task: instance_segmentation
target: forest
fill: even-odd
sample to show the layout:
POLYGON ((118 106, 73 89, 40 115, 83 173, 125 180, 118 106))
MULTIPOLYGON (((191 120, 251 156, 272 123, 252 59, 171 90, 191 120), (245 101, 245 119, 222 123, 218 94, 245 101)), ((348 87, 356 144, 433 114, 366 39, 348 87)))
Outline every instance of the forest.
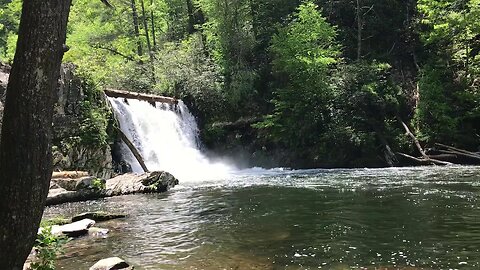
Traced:
MULTIPOLYGON (((209 148, 239 143, 248 145, 253 152, 281 156, 288 167, 346 167, 398 165, 412 160, 396 153, 420 157, 421 152, 435 152, 436 143, 454 146, 474 152, 478 151, 480 130, 480 0, 385 0, 329 0, 321 1, 265 0, 109 0, 106 5, 100 1, 74 0, 69 17, 66 44, 68 48, 62 61, 75 63, 78 71, 99 89, 110 88, 159 94, 183 99, 193 110, 199 122, 203 141, 209 148), (239 135, 232 139, 228 134, 233 127, 239 135), (416 139, 405 134, 406 127, 416 139), (417 149, 415 141, 420 143, 424 149, 417 149)), ((5 63, 13 63, 22 0, 0 0, 0 60, 5 63)))

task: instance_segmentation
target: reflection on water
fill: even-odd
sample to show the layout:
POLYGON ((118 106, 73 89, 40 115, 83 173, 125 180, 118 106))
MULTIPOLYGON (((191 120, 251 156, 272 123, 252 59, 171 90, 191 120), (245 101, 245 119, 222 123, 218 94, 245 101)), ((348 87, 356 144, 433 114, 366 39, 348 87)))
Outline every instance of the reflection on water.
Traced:
POLYGON ((474 167, 424 168, 288 171, 251 169, 223 181, 196 183, 185 183, 166 194, 126 196, 90 202, 68 204, 46 209, 46 216, 61 214, 71 215, 88 210, 102 210, 129 213, 129 218, 98 224, 112 230, 107 238, 84 238, 70 242, 66 252, 59 262, 59 269, 87 269, 98 260, 110 256, 119 256, 142 269, 380 269, 472 269, 480 269, 480 170, 474 167))

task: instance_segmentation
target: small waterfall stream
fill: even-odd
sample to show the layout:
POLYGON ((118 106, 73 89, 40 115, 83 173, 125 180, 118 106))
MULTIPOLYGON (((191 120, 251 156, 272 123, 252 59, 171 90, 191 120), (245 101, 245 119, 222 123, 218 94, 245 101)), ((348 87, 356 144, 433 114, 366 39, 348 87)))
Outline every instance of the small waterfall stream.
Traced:
MULTIPOLYGON (((147 167, 150 171, 159 170, 164 170, 169 172, 179 179, 184 182, 207 180, 212 180, 227 177, 233 168, 224 163, 211 161, 199 150, 198 128, 195 119, 183 102, 179 101, 177 106, 158 102, 153 106, 148 102, 132 99, 116 98, 109 97, 122 131, 132 142, 139 151, 144 160, 147 167)), ((143 172, 140 165, 126 145, 122 143, 121 148, 122 156, 132 167, 133 172, 143 172)))

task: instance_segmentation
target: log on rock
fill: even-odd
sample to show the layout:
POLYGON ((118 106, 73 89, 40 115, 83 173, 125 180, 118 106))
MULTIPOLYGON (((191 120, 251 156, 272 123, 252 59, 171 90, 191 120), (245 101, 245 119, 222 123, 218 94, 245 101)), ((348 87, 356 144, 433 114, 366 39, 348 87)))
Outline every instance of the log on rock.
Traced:
POLYGON ((89 175, 88 172, 84 171, 60 171, 58 172, 53 172, 52 175, 52 179, 61 178, 70 178, 74 179, 87 176, 89 175))
POLYGON ((54 205, 69 202, 73 202, 93 200, 101 198, 116 196, 139 193, 159 193, 167 191, 177 185, 178 181, 174 176, 167 172, 161 171, 153 172, 139 174, 132 173, 121 175, 106 181, 105 189, 100 189, 86 188, 79 190, 71 191, 61 188, 50 189, 46 202, 46 205, 54 205))
POLYGON ((151 103, 158 102, 166 103, 171 104, 177 104, 178 100, 174 98, 156 95, 150 94, 140 93, 121 90, 111 89, 105 89, 104 92, 108 97, 118 98, 116 97, 124 98, 141 100, 146 101, 151 103))

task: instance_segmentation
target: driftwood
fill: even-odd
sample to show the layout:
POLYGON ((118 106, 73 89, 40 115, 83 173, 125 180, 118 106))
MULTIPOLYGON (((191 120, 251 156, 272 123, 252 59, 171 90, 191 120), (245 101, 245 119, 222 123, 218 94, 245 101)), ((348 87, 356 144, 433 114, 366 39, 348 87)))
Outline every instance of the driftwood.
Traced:
POLYGON ((58 172, 53 172, 52 175, 52 179, 63 178, 69 178, 76 179, 82 177, 88 176, 89 175, 88 172, 84 171, 62 171, 58 172))
POLYGON ((116 97, 124 98, 141 100, 146 101, 152 103, 159 102, 171 104, 177 104, 178 100, 174 98, 161 96, 157 95, 141 93, 125 91, 121 90, 111 89, 105 89, 104 92, 108 97, 118 98, 116 97))
POLYGON ((447 149, 448 150, 437 150, 440 152, 446 154, 451 154, 459 156, 461 156, 478 160, 480 160, 480 154, 457 148, 439 143, 436 143, 437 146, 447 149))
POLYGON ((144 171, 145 172, 149 172, 149 171, 146 166, 144 161, 140 154, 134 145, 122 131, 118 128, 117 129, 117 130, 121 138, 125 143, 137 160, 141 166, 144 171))
POLYGON ((397 118, 399 122, 400 122, 405 130, 406 134, 410 137, 416 146, 422 157, 420 158, 416 158, 412 156, 402 153, 397 153, 400 155, 409 158, 418 162, 431 164, 438 165, 451 165, 452 163, 450 162, 439 160, 427 155, 420 143, 416 137, 410 130, 408 126, 404 123, 398 115, 397 118))

